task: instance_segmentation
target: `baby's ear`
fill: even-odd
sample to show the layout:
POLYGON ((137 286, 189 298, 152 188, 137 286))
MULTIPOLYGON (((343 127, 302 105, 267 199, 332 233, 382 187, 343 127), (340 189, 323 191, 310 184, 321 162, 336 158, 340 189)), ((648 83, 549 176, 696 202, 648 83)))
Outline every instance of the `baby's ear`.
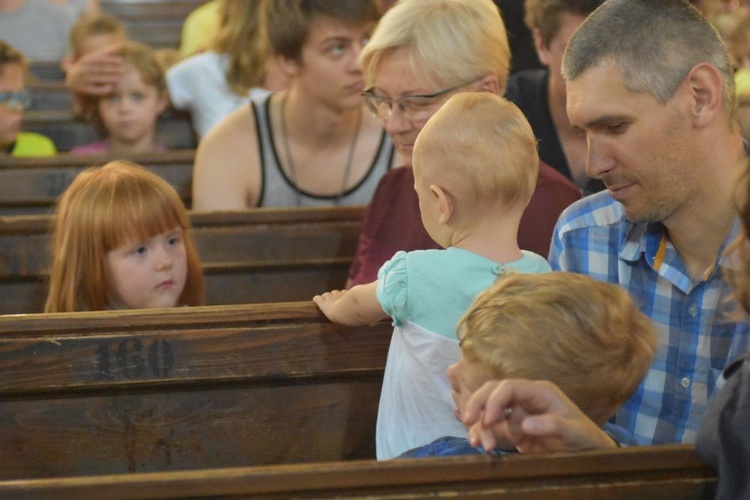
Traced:
POLYGON ((455 209, 453 198, 449 193, 439 186, 435 185, 430 185, 430 192, 435 199, 438 205, 439 214, 439 224, 444 225, 448 224, 452 217, 455 209))

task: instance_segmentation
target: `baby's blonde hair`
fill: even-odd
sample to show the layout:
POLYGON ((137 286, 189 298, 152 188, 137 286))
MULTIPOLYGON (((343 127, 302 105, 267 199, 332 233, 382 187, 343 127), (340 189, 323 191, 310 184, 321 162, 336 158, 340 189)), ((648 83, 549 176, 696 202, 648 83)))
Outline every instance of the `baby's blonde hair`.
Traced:
POLYGON ((502 278, 492 287, 478 296, 458 325, 462 354, 471 360, 480 362, 490 369, 493 377, 500 379, 519 378, 552 381, 592 420, 601 425, 631 396, 649 369, 658 342, 655 328, 647 317, 639 311, 628 293, 617 285, 597 281, 585 275, 563 272, 538 274, 510 274, 502 278))
POLYGON ((44 312, 67 312, 101 310, 108 309, 108 292, 111 288, 106 270, 106 256, 108 252, 133 240, 144 240, 178 227, 182 229, 187 259, 187 277, 185 286, 178 300, 178 305, 201 305, 203 301, 203 280, 199 255, 190 234, 190 223, 184 206, 175 189, 162 178, 139 165, 125 161, 113 161, 101 167, 90 168, 80 173, 58 201, 52 232, 52 262, 49 291, 44 312))
POLYGON ((414 148, 414 162, 415 174, 423 172, 442 186, 467 203, 466 207, 481 207, 498 203, 508 207, 525 207, 535 190, 539 163, 536 139, 526 118, 515 105, 503 98, 488 92, 463 92, 453 96, 429 119, 417 138, 414 148))

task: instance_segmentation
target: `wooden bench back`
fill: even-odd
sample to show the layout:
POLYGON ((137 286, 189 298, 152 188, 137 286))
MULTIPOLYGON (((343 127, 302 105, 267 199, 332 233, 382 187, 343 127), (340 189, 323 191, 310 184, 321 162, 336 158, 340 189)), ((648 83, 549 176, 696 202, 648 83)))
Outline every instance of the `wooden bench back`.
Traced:
MULTIPOLYGON (((207 303, 215 305, 260 302, 281 302, 310 299, 316 293, 344 286, 348 269, 355 253, 364 207, 328 207, 324 208, 258 209, 240 212, 190 213, 193 232, 203 263, 207 303)), ((52 215, 0 217, 0 314, 42 312, 47 291, 46 282, 49 265, 49 231, 52 215)))
POLYGON ((312 302, 276 304, 0 317, 0 451, 3 456, 0 479, 35 478, 229 467, 374 457, 374 425, 391 329, 386 322, 371 327, 347 328, 329 323, 312 302))
MULTIPOLYGON (((54 142, 58 150, 62 152, 69 151, 77 146, 96 142, 101 139, 92 125, 76 120, 72 109, 48 109, 43 110, 32 110, 24 112, 23 131, 38 133, 48 137, 54 142)), ((170 112, 162 115, 157 124, 157 140, 169 149, 186 149, 195 148, 197 145, 189 114, 185 113, 170 112)))
POLYGON ((596 451, 565 454, 505 456, 493 459, 486 456, 412 460, 396 460, 385 462, 365 461, 269 466, 144 474, 124 474, 111 476, 0 482, 0 496, 11 496, 16 499, 37 498, 75 499, 82 498, 135 499, 186 498, 367 498, 372 500, 402 498, 491 498, 564 500, 585 498, 654 499, 713 499, 717 479, 713 471, 699 460, 689 445, 626 448, 610 451, 596 451))
POLYGON ((72 110, 74 106, 73 98, 65 85, 64 81, 46 81, 42 80, 31 83, 27 88, 31 91, 31 103, 30 107, 25 108, 25 112, 45 110, 72 110))
POLYGON ((183 21, 189 13, 207 1, 205 0, 101 0, 100 4, 103 11, 116 16, 122 21, 130 38, 147 44, 154 48, 172 48, 177 49, 179 45, 183 21))
POLYGON ((36 61, 29 61, 29 69, 32 82, 56 82, 63 83, 65 79, 65 73, 61 66, 58 62, 36 61))
MULTIPOLYGON (((35 158, 15 158, 0 156, 0 215, 21 215, 39 213, 52 213, 57 199, 67 188, 79 172, 91 166, 101 166, 114 158, 110 155, 88 155, 84 156, 65 154, 55 156, 35 158)), ((192 171, 195 154, 195 149, 184 149, 155 154, 132 155, 129 159, 149 169, 164 178, 177 190, 187 207, 191 205, 192 171)))

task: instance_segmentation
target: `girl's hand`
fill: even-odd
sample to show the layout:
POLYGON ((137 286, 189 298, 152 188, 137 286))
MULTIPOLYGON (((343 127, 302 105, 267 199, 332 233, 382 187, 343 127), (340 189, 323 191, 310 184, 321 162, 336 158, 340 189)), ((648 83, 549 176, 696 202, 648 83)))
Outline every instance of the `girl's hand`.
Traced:
POLYGON ((336 303, 343 297, 347 290, 333 290, 319 295, 314 296, 312 300, 326 316, 330 321, 336 321, 333 311, 336 303))

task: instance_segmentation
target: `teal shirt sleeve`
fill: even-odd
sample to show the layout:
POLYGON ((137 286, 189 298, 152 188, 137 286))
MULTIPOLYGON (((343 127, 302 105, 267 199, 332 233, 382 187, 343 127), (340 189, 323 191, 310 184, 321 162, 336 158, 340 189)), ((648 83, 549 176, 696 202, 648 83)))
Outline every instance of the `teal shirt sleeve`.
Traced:
POLYGON ((407 253, 403 251, 398 251, 390 260, 383 264, 378 273, 378 284, 376 290, 377 297, 383 309, 393 320, 393 326, 400 326, 404 324, 409 316, 409 306, 407 296, 407 253))

